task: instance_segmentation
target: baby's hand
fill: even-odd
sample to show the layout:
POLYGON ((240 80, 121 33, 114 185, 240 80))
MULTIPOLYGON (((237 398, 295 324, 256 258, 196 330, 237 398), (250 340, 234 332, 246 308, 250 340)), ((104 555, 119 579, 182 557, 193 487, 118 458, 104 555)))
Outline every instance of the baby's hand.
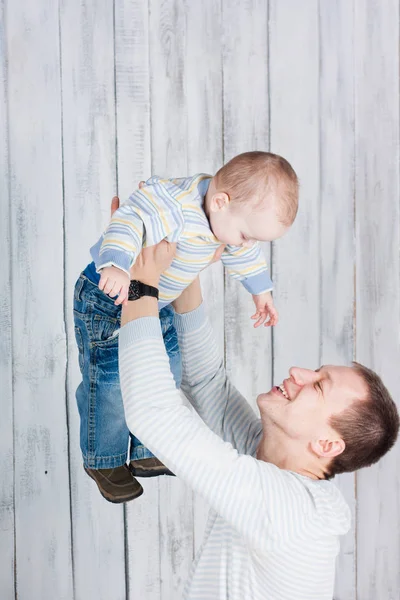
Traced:
POLYGON ((113 304, 118 305, 126 302, 127 300, 130 281, 129 275, 117 267, 113 266, 109 267, 106 267, 101 270, 101 277, 99 283, 99 289, 109 296, 112 297, 119 296, 113 304))
POLYGON ((278 322, 278 313, 274 305, 271 292, 266 292, 259 295, 253 295, 253 300, 257 310, 255 314, 251 318, 257 320, 253 327, 257 327, 256 328, 263 324, 267 327, 270 326, 275 326, 278 322), (269 317, 268 321, 265 320, 269 317))

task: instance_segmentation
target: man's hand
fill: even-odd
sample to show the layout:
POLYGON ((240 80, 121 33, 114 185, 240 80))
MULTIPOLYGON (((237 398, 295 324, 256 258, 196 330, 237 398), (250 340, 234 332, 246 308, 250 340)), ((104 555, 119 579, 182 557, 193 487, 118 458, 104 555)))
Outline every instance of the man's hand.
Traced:
POLYGON ((119 208, 120 202, 118 197, 116 196, 114 196, 111 203, 111 217, 112 217, 115 211, 119 208))
POLYGON ((150 246, 143 249, 136 260, 130 271, 130 279, 140 281, 151 286, 158 287, 159 279, 161 275, 171 264, 175 254, 176 247, 176 243, 171 243, 163 240, 156 245, 150 246))
POLYGON ((253 295, 253 300, 257 310, 255 314, 251 317, 253 320, 256 319, 254 326, 256 328, 263 324, 267 327, 270 326, 275 326, 278 322, 278 313, 274 305, 271 292, 266 292, 259 295, 253 295), (265 320, 269 317, 269 320, 265 320))
POLYGON ((112 297, 118 296, 114 304, 118 306, 127 300, 130 282, 129 275, 117 267, 112 266, 101 269, 101 275, 99 283, 99 289, 109 296, 112 297))

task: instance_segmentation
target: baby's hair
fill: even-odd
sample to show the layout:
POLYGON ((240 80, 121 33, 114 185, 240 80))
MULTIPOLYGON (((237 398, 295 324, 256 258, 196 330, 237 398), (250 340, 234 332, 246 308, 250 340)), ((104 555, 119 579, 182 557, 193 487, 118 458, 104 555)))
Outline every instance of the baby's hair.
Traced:
POLYGON ((299 187, 297 175, 288 161, 282 157, 273 153, 258 151, 253 151, 240 154, 229 161, 215 174, 215 180, 218 191, 223 191, 228 194, 232 202, 237 203, 244 202, 258 194, 260 204, 267 195, 275 195, 277 217, 284 226, 290 226, 294 222, 298 208, 298 199, 299 187))

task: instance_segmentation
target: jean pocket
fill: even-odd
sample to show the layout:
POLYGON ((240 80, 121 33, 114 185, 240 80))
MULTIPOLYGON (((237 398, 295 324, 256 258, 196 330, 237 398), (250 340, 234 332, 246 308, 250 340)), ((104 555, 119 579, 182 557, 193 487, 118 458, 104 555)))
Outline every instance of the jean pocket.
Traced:
POLYGON ((92 323, 93 335, 93 339, 91 340, 94 344, 98 344, 106 342, 112 342, 118 336, 114 335, 119 328, 119 323, 118 319, 107 316, 100 314, 94 314, 92 323))

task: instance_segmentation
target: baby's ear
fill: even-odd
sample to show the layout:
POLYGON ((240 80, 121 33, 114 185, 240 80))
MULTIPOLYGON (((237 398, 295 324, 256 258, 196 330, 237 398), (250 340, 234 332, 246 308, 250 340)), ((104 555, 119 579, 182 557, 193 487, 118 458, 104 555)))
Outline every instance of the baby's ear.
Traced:
POLYGON ((216 212, 225 208, 229 205, 230 199, 227 193, 223 192, 218 192, 213 195, 211 200, 210 207, 211 211, 216 212))

